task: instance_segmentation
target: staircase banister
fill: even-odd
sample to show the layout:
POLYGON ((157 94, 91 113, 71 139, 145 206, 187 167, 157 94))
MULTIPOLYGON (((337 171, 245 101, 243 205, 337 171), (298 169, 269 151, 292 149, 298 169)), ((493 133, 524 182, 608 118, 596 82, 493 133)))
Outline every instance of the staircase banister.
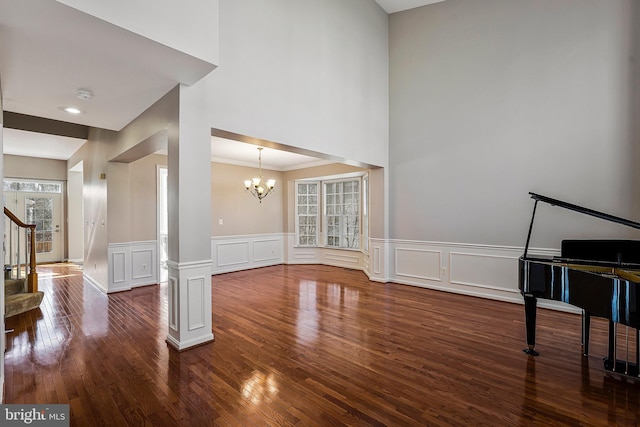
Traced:
POLYGON ((31 228, 35 229, 36 228, 36 224, 27 224, 21 221, 15 214, 11 212, 8 208, 4 207, 4 214, 7 216, 15 223, 20 227, 25 228, 31 228))
POLYGON ((27 224, 23 222, 13 213, 6 207, 4 207, 4 214, 8 217, 21 228, 28 228, 31 230, 30 237, 30 253, 28 281, 28 288, 29 292, 34 293, 38 291, 38 276, 36 270, 36 234, 35 232, 37 227, 36 224, 27 224))

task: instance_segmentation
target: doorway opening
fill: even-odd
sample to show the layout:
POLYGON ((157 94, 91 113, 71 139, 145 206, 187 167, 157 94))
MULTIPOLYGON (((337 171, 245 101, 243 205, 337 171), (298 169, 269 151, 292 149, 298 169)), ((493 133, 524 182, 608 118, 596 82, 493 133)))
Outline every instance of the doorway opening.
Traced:
MULTIPOLYGON (((37 262, 41 263, 58 262, 62 261, 63 257, 64 234, 62 225, 63 211, 63 202, 62 195, 63 183, 54 181, 39 181, 5 178, 4 183, 4 196, 5 206, 24 222, 30 224, 36 224, 36 246, 37 262)), ((5 235, 20 236, 12 241, 6 251, 5 256, 17 255, 18 248, 26 248, 31 243, 25 241, 25 234, 18 233, 17 225, 5 222, 5 235), (13 226, 16 230, 10 230, 13 226)))
POLYGON ((158 265, 159 279, 161 284, 168 282, 168 269, 167 265, 168 255, 168 171, 166 167, 158 166, 157 173, 157 219, 158 265))
POLYGON ((84 217, 83 194, 83 161, 81 161, 68 170, 67 181, 67 198, 68 214, 67 218, 68 252, 68 261, 81 265, 84 263, 84 217))

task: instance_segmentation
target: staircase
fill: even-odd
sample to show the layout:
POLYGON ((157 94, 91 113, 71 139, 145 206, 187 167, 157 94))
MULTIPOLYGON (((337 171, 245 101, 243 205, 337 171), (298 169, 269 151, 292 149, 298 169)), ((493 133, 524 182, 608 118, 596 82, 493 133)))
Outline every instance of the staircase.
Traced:
POLYGON ((39 307, 44 295, 44 293, 40 291, 32 292, 27 292, 25 288, 25 279, 9 279, 5 278, 4 288, 5 302, 5 317, 11 317, 39 307))
POLYGON ((5 234, 5 247, 9 248, 5 254, 4 283, 5 307, 5 317, 11 317, 39 307, 45 293, 38 291, 38 275, 36 271, 36 225, 24 223, 5 207, 4 212, 10 221, 8 237, 5 234), (21 257, 21 240, 24 251, 24 258, 21 257), (24 232, 22 239, 20 232, 24 232), (14 227, 16 232, 14 237, 14 227))

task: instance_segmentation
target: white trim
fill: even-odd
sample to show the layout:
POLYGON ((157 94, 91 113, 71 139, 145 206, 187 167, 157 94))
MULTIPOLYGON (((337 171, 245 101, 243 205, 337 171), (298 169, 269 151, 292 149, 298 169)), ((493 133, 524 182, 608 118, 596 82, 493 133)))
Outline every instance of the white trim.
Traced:
POLYGON ((168 294, 169 329, 167 339, 167 343, 178 350, 183 350, 201 344, 213 341, 211 310, 211 269, 212 263, 210 259, 185 262, 168 261, 169 279, 172 291, 168 294))
POLYGON ((157 247, 157 242, 155 241, 141 241, 114 243, 108 244, 108 286, 107 293, 119 292, 129 290, 136 287, 157 284, 159 280, 157 247), (141 254, 148 254, 148 256, 142 257, 136 255, 141 254))
MULTIPOLYGON (((187 300, 190 304, 188 312, 188 331, 192 331, 201 328, 205 326, 205 305, 206 291, 205 293, 206 280, 205 276, 187 277, 187 300)), ((210 275, 209 277, 209 286, 211 282, 210 275)))
POLYGON ((178 308, 180 303, 178 285, 178 279, 174 277, 168 277, 168 296, 169 300, 174 301, 177 305, 173 305, 169 311, 169 326, 173 331, 178 331, 179 325, 179 318, 178 316, 179 312, 178 308))
POLYGON ((265 234, 260 234, 225 236, 211 237, 211 275, 220 274, 224 273, 274 265, 283 264, 284 260, 283 256, 284 240, 283 234, 279 233, 269 233, 265 234))
POLYGON ((205 337, 199 337, 183 341, 178 342, 175 338, 170 335, 167 335, 166 340, 169 345, 178 351, 182 351, 199 345, 206 344, 210 342, 214 341, 214 334, 212 333, 205 337))
MULTIPOLYGON (((396 247, 394 254, 395 267, 396 275, 399 276, 415 278, 419 279, 434 280, 440 282, 442 281, 441 269, 440 266, 442 262, 442 251, 440 250, 422 249, 414 248, 396 247), (437 263, 436 276, 432 275, 424 275, 407 273, 403 273, 399 272, 399 259, 401 259, 400 254, 403 251, 408 252, 412 252, 428 254, 438 254, 437 263)), ((423 261, 422 266, 426 265, 423 261)))
MULTIPOLYGON (((388 274, 388 281, 403 284, 491 299, 519 303, 523 302, 518 285, 518 260, 525 248, 493 245, 403 240, 388 240, 388 253, 393 253, 395 262, 388 274), (441 254, 439 262, 432 258, 429 263, 423 258, 415 256, 415 252, 441 254), (398 269, 401 264, 402 270, 398 269)), ((559 251, 546 248, 530 249, 530 252, 542 255, 557 255, 559 251)), ((384 246, 384 241, 380 239, 371 239, 373 247, 384 246)), ((553 308, 558 308, 551 304, 546 306, 553 308)))
POLYGON ((492 259, 505 260, 511 261, 511 264, 517 266, 519 256, 490 255, 467 252, 459 252, 449 251, 449 259, 450 283, 455 284, 502 291, 519 292, 518 290, 509 289, 493 285, 461 280, 454 280, 452 279, 454 271, 458 270, 453 268, 453 261, 455 256, 461 256, 492 259))
POLYGON ((180 269, 186 269, 204 267, 210 267, 212 263, 208 258, 207 260, 203 260, 184 262, 177 262, 170 260, 167 261, 168 266, 173 268, 180 269))
MULTIPOLYGON (((362 270, 370 281, 384 283, 391 282, 460 294, 521 304, 523 302, 518 285, 518 260, 524 251, 524 247, 478 244, 438 242, 407 240, 390 240, 369 238, 370 252, 366 254, 359 251, 317 247, 295 247, 295 233, 239 235, 212 238, 213 274, 245 270, 268 265, 287 264, 321 264, 362 270), (219 265, 217 249, 226 245, 241 242, 248 246, 248 260, 238 259, 232 264, 219 265), (252 253, 253 244, 262 240, 276 245, 282 241, 280 253, 284 252, 285 256, 259 258, 252 253), (428 262, 416 255, 434 256, 428 262)), ((572 306, 553 301, 539 300, 539 306, 552 309, 576 313, 580 310, 572 306)), ((530 248, 529 252, 536 255, 553 256, 559 255, 559 250, 548 248, 530 248)))
MULTIPOLYGON (((162 236, 160 224, 161 224, 161 202, 164 197, 161 192, 162 184, 162 171, 164 170, 168 173, 168 166, 157 164, 156 167, 156 255, 156 269, 159 282, 161 279, 161 262, 162 240, 162 236)), ((168 215, 167 211, 166 215, 168 215)))

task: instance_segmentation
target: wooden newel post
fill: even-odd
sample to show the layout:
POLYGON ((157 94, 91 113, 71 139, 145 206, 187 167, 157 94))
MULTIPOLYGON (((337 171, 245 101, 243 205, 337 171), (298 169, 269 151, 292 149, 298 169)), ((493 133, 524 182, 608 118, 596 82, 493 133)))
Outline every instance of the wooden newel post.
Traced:
POLYGON ((27 276, 27 280, 28 292, 33 293, 38 292, 38 277, 36 269, 36 225, 29 225, 30 235, 30 255, 29 272, 27 276))

